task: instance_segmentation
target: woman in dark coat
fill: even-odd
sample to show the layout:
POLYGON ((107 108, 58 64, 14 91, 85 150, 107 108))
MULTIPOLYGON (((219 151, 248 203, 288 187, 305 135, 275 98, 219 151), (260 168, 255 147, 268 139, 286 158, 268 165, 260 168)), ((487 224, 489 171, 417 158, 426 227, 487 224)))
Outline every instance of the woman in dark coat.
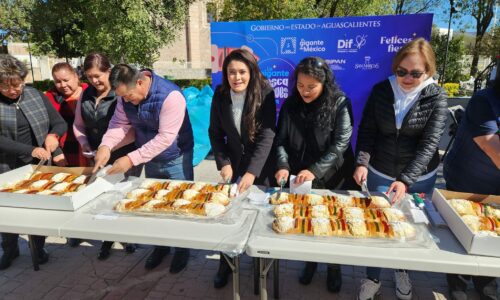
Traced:
MULTIPOLYGON (((436 84, 432 78, 436 70, 434 53, 430 44, 421 37, 410 42, 400 49, 393 60, 392 71, 396 74, 375 85, 365 106, 358 132, 356 166, 354 178, 358 184, 366 180, 369 190, 395 194, 391 195, 393 202, 399 201, 407 192, 414 193, 419 192, 432 193, 436 179, 439 162, 438 146, 445 127, 447 108, 447 97, 443 89, 436 84)), ((367 280, 363 278, 358 299, 363 300, 372 299, 378 292, 381 285, 379 279, 381 268, 369 267, 367 271, 367 280)), ((396 296, 400 299, 412 299, 412 287, 407 271, 397 269, 394 274, 396 286, 396 296)))
MULTIPOLYGON (((45 95, 33 88, 25 85, 24 81, 28 73, 26 66, 11 55, 1 54, 0 59, 0 174, 30 164, 35 164, 42 160, 48 160, 63 153, 59 146, 59 138, 65 134, 67 126, 63 118, 59 115, 45 95)), ((0 261, 0 270, 8 268, 14 259, 19 256, 18 239, 18 234, 2 233, 2 242, 3 254, 0 261)), ((37 251, 38 264, 47 263, 49 256, 44 248, 45 236, 33 236, 37 251)))
MULTIPOLYGON (((281 109, 278 124, 278 131, 275 142, 277 149, 277 170, 275 177, 278 182, 287 181, 290 174, 297 174, 295 182, 300 184, 306 181, 313 181, 313 188, 324 189, 353 189, 352 175, 354 163, 350 140, 353 128, 352 112, 350 100, 345 96, 336 83, 332 72, 324 60, 318 57, 309 57, 302 60, 297 66, 295 72, 295 84, 291 96, 286 100, 281 109)), ((329 291, 334 292, 340 291, 341 285, 340 265, 329 264, 327 278, 327 286, 329 291)), ((310 284, 318 263, 308 261, 299 279, 302 284, 310 284)))
MULTIPOLYGON (((98 53, 91 53, 84 59, 83 70, 91 85, 83 92, 82 98, 77 102, 73 128, 75 136, 80 144, 84 156, 89 160, 89 165, 93 165, 93 160, 95 152, 100 144, 115 110, 117 99, 109 81, 109 77, 111 70, 111 64, 108 58, 104 54, 98 53)), ((130 130, 124 140, 113 151, 109 163, 111 164, 117 159, 136 149, 134 142, 134 131, 130 130)), ((110 255, 113 242, 109 241, 104 241, 101 246, 98 256, 98 260, 106 260, 110 255)), ((135 244, 125 244, 125 251, 130 254, 135 252, 135 244)), ((71 238, 68 242, 71 247, 76 247, 80 244, 81 240, 71 238)), ((137 173, 138 168, 134 168, 134 175, 140 175, 140 171, 137 173)))
MULTIPOLYGON (((238 182, 238 191, 243 192, 253 184, 269 186, 273 181, 274 166, 273 161, 274 155, 270 155, 275 135, 276 109, 274 91, 262 74, 253 55, 247 50, 238 49, 232 52, 225 58, 223 66, 223 80, 221 85, 217 87, 212 101, 209 131, 209 135, 217 167, 224 182, 238 182)), ((221 288, 227 284, 227 279, 231 271, 225 259, 221 257, 220 267, 214 282, 215 288, 221 288)))

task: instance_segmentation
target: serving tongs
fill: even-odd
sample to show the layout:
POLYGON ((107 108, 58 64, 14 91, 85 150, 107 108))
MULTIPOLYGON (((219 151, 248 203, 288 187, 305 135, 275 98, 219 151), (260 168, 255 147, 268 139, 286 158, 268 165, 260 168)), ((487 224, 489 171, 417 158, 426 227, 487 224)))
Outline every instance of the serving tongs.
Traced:
POLYGON ((41 167, 48 161, 44 159, 41 159, 34 169, 31 175, 30 175, 29 179, 33 179, 32 178, 41 167))
POLYGON ((361 182, 361 190, 367 194, 370 199, 372 198, 372 195, 371 195, 367 186, 366 179, 363 179, 361 182))

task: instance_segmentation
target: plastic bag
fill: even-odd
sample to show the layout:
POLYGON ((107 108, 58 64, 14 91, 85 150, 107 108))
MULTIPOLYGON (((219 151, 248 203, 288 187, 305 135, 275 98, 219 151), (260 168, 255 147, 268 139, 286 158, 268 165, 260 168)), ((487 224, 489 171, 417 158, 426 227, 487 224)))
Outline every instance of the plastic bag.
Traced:
POLYGON ((206 157, 211 148, 208 132, 210 117, 210 110, 212 98, 214 93, 210 86, 206 85, 201 91, 194 87, 189 87, 183 90, 184 97, 186 98, 187 104, 187 108, 191 123, 194 137, 194 145, 193 165, 196 166, 206 157))
MULTIPOLYGON (((242 203, 248 194, 248 192, 238 195, 232 199, 225 212, 218 216, 214 217, 210 217, 187 215, 168 213, 159 213, 134 211, 132 212, 118 212, 114 210, 114 206, 121 200, 126 198, 126 194, 130 191, 138 188, 144 180, 143 178, 129 177, 130 186, 125 189, 126 190, 109 192, 102 195, 97 198, 89 204, 84 207, 83 212, 95 215, 103 215, 121 217, 133 216, 159 218, 188 220, 195 222, 229 224, 233 224, 237 223, 239 218, 242 213, 243 205, 242 203)), ((158 179, 158 181, 167 181, 162 179, 158 179)), ((188 181, 182 180, 182 182, 190 182, 188 181)), ((177 181, 175 180, 167 180, 170 181, 177 181)))
MULTIPOLYGON (((409 239, 404 239, 398 240, 394 239, 372 238, 342 237, 331 237, 309 236, 297 234, 277 234, 272 228, 272 223, 274 219, 274 214, 272 210, 275 205, 269 205, 260 208, 260 212, 254 228, 256 235, 267 237, 289 239, 303 241, 314 241, 328 243, 339 243, 353 245, 358 245, 388 248, 433 248, 435 244, 427 227, 422 224, 413 224, 412 219, 409 202, 411 196, 408 196, 392 207, 402 211, 407 219, 414 227, 416 231, 416 237, 409 239)), ((356 191, 333 191, 337 194, 348 194, 357 197, 367 197, 363 194, 356 191)), ((330 190, 313 190, 312 193, 321 195, 332 194, 330 190)), ((371 193, 374 195, 381 196, 377 193, 371 193)))

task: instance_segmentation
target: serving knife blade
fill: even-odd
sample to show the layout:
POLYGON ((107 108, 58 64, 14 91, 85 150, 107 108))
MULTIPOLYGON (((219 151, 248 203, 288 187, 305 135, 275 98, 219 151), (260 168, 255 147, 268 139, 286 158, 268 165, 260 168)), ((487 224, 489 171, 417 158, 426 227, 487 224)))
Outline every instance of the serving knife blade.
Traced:
POLYGON ((277 199, 279 199, 281 195, 283 188, 285 184, 285 179, 283 178, 281 178, 279 184, 280 185, 277 196, 277 199))
POLYGON ((372 198, 372 195, 371 195, 367 186, 366 179, 365 179, 361 181, 361 188, 363 192, 366 192, 369 198, 372 198))
POLYGON ((97 178, 98 177, 102 177, 106 175, 106 171, 105 169, 101 167, 99 170, 92 174, 90 178, 87 183, 87 185, 89 185, 94 182, 97 178))
POLYGON ((34 176, 37 171, 44 165, 47 160, 41 159, 32 172, 32 173, 29 178, 30 179, 34 176))

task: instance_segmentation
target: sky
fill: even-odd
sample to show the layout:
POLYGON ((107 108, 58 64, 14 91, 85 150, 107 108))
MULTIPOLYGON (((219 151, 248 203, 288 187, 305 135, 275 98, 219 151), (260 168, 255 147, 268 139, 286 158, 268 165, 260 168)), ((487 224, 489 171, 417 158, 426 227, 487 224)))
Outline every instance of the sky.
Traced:
MULTIPOLYGON (((436 25, 441 28, 448 28, 449 15, 450 7, 449 1, 441 1, 442 4, 437 8, 433 10, 434 15, 433 22, 436 25)), ((475 32, 476 28, 476 20, 472 16, 468 15, 469 16, 460 15, 460 18, 456 18, 455 14, 452 21, 451 27, 455 32, 465 29, 466 32, 475 32)), ((498 25, 500 22, 500 7, 496 6, 496 21, 498 25)), ((494 21, 495 20, 491 20, 490 29, 494 21)))

